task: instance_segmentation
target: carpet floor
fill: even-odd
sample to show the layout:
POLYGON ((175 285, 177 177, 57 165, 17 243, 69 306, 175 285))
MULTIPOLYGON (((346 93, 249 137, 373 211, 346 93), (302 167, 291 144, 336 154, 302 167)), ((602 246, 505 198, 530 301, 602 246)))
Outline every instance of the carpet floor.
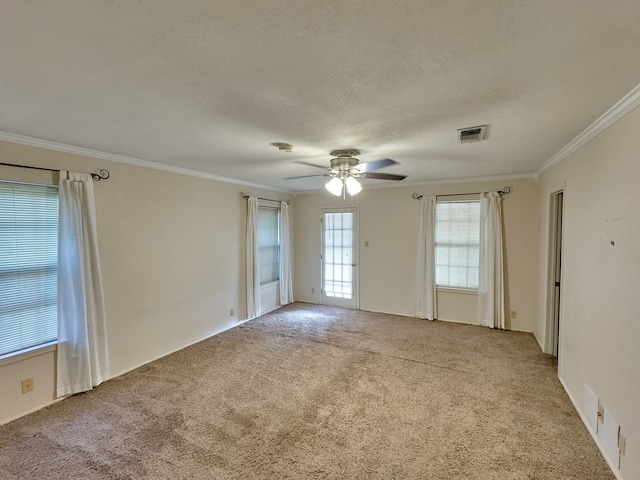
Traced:
POLYGON ((268 314, 109 381, 90 392, 73 397, 0 427, 0 479, 27 479, 579 479, 614 479, 609 469, 557 379, 555 359, 542 354, 531 334, 297 303, 268 314))

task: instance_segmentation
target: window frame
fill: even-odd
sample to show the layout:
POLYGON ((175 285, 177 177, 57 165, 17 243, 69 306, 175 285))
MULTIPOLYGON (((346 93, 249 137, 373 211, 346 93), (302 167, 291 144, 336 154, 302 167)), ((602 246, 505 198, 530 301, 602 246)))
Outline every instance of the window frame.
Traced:
MULTIPOLYGON (((48 352, 56 350, 58 342, 57 335, 58 321, 57 308, 56 306, 55 322, 56 338, 43 341, 20 349, 2 353, 0 355, 0 366, 6 365, 29 358, 41 355, 48 352)), ((56 207, 56 211, 59 212, 59 192, 58 185, 52 182, 27 181, 19 179, 6 178, 0 179, 1 184, 9 184, 38 187, 55 190, 56 207)), ((58 236, 56 233, 56 249, 55 261, 57 266, 58 258, 58 250, 57 246, 58 236)), ((59 214, 56 213, 56 232, 59 227, 59 214)), ((57 287, 56 289, 54 302, 57 306, 57 287)), ((42 198, 48 197, 45 194, 42 198)), ((53 328, 52 324, 49 328, 53 328)))
MULTIPOLYGON (((436 288, 438 291, 477 295, 479 288, 479 282, 480 276, 479 271, 480 263, 479 259, 480 253, 480 199, 457 198, 457 199, 438 200, 435 207, 434 232, 435 265, 436 273, 436 288), (438 258, 437 254, 438 244, 438 206, 445 204, 460 204, 463 203, 477 205, 478 212, 477 233, 477 243, 473 243, 461 244, 461 246, 469 247, 470 245, 477 246, 478 252, 478 262, 476 267, 477 273, 476 286, 465 286, 446 284, 439 284, 437 277, 438 258)), ((450 268, 452 264, 448 263, 445 267, 450 268)), ((469 268, 469 263, 466 263, 465 268, 469 268)))
MULTIPOLYGON (((262 287, 279 282, 281 274, 281 260, 280 256, 281 234, 281 212, 279 206, 264 205, 258 204, 258 227, 257 231, 258 251, 258 261, 261 268, 262 266, 262 261, 261 254, 262 248, 274 248, 277 256, 277 278, 271 278, 267 281, 263 282, 262 277, 264 269, 260 268, 260 286, 262 287), (270 210, 274 210, 276 213, 277 241, 276 245, 272 245, 265 247, 260 244, 261 240, 260 229, 261 217, 260 213, 261 211, 270 210)), ((274 263, 270 261, 270 265, 274 266, 274 263)))

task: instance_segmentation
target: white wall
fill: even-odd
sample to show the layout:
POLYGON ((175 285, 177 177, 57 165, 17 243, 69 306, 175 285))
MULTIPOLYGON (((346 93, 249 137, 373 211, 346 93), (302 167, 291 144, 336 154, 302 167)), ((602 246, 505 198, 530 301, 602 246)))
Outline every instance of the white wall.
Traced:
MULTIPOLYGON (((542 225, 548 224, 549 212, 548 195, 555 187, 566 181, 565 196, 564 250, 562 283, 563 289, 559 353, 559 376, 580 412, 586 414, 582 409, 584 383, 588 384, 620 425, 627 439, 626 454, 622 459, 620 473, 625 480, 640 479, 640 312, 638 300, 640 269, 640 190, 638 186, 640 175, 638 132, 640 109, 636 108, 540 178, 543 191, 540 207, 542 225)), ((541 287, 536 334, 541 343, 545 336, 547 294, 541 287)), ((545 254, 541 255, 540 286, 546 281, 545 254)), ((540 241, 545 253, 548 241, 548 230, 541 228, 540 241)))
MULTIPOLYGON (((291 196, 221 182, 6 143, 0 143, 0 161, 5 162, 90 172, 98 168, 108 168, 112 178, 95 184, 96 205, 106 310, 111 374, 115 376, 236 325, 246 317, 246 296, 244 268, 246 201, 240 197, 240 191, 275 199, 285 199, 291 196), (230 308, 235 309, 235 316, 230 316, 230 308)), ((9 364, 0 364, 0 424, 52 402, 54 393, 53 352, 9 364), (21 395, 20 379, 34 378, 34 392, 21 395)), ((57 174, 0 166, 0 178, 57 184, 57 174)))
MULTIPOLYGON (((305 194, 297 196, 294 221, 296 237, 295 241, 296 261, 294 278, 296 299, 313 303, 320 303, 320 212, 323 207, 359 205, 359 249, 360 309, 413 316, 414 312, 416 259, 420 209, 420 203, 410 197, 413 191, 424 195, 437 194, 494 191, 510 184, 514 192, 504 197, 505 238, 510 302, 510 310, 517 310, 517 318, 508 320, 508 327, 515 330, 532 331, 535 326, 535 307, 537 299, 536 277, 538 244, 538 185, 532 178, 496 182, 467 183, 411 187, 365 189, 355 197, 343 200, 326 193, 305 194), (365 241, 370 244, 364 248, 365 241)), ((438 294, 439 319, 477 324, 477 295, 442 292, 438 294)))

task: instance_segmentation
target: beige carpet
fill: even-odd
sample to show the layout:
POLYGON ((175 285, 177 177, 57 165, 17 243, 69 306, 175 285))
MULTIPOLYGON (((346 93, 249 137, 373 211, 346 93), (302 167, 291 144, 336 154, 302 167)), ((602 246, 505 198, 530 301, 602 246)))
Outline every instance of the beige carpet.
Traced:
POLYGON ((78 395, 0 428, 0 479, 540 479, 614 479, 557 379, 554 359, 543 355, 531 334, 490 330, 485 328, 296 303, 110 381, 87 394, 78 395))

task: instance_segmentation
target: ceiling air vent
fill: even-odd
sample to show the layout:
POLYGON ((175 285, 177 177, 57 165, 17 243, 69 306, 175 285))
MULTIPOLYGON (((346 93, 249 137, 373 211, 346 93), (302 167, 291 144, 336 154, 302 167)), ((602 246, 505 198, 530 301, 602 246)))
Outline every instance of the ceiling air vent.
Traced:
POLYGON ((481 141, 484 137, 487 125, 481 125, 483 126, 470 127, 457 130, 458 135, 458 139, 459 143, 472 143, 481 141))

